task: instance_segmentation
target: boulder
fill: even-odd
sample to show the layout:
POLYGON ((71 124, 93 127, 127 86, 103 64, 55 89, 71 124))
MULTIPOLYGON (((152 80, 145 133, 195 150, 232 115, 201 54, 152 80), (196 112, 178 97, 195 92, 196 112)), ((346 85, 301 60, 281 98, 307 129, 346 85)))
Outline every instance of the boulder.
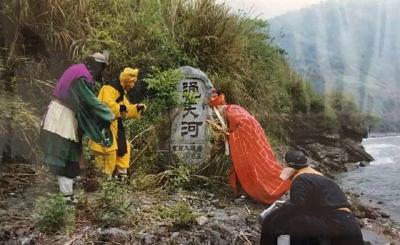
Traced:
POLYGON ((366 161, 361 161, 359 164, 360 167, 365 167, 370 165, 370 163, 366 161))
POLYGON ((344 164, 346 171, 352 171, 358 168, 359 166, 358 164, 352 163, 348 163, 344 164))
POLYGON ((363 146, 359 143, 353 140, 349 139, 346 139, 342 141, 342 144, 343 146, 349 154, 349 162, 354 162, 365 161, 369 162, 374 160, 374 159, 370 154, 366 152, 363 146))

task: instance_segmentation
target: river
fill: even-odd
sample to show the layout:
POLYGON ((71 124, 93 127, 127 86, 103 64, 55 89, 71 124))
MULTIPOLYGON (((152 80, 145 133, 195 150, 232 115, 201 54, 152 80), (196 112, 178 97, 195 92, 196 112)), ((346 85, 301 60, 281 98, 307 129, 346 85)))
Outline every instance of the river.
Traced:
POLYGON ((368 153, 369 153, 374 157, 375 161, 371 162, 371 165, 367 167, 361 167, 355 170, 339 175, 339 181, 344 189, 360 194, 361 200, 371 206, 380 208, 381 210, 390 215, 393 220, 400 222, 400 140, 400 136, 393 136, 389 137, 381 137, 364 139, 362 143, 368 153))

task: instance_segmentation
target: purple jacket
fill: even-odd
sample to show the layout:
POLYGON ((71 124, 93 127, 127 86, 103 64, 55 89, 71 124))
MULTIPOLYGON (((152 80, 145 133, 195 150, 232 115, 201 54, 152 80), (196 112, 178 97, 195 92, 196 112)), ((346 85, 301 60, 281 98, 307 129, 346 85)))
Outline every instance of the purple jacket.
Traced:
POLYGON ((71 86, 73 81, 82 77, 83 77, 88 81, 93 84, 96 82, 93 79, 93 77, 90 72, 85 65, 86 64, 74 64, 65 70, 63 74, 60 79, 59 79, 53 92, 54 97, 63 101, 67 98, 70 87, 71 86))

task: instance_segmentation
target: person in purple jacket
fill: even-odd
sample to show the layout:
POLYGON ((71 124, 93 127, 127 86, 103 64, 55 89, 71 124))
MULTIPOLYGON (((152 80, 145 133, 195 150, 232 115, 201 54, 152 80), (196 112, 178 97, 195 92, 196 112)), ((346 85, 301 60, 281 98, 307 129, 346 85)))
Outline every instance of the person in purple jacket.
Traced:
POLYGON ((110 145, 112 140, 108 131, 114 115, 108 108, 98 100, 94 92, 95 82, 100 80, 103 72, 107 64, 108 58, 105 54, 95 53, 80 64, 75 64, 66 69, 61 77, 58 81, 53 92, 53 98, 49 105, 46 113, 42 120, 39 138, 39 143, 43 151, 44 155, 43 161, 57 177, 60 191, 67 200, 73 200, 73 179, 78 176, 80 171, 80 162, 83 161, 82 154, 82 136, 85 135, 94 141, 106 145, 110 145))

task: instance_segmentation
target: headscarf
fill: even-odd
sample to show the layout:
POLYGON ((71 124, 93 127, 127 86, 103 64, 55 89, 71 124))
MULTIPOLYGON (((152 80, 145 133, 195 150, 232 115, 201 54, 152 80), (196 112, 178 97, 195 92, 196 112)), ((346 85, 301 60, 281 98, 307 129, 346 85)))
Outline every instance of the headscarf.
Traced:
POLYGON ((125 89, 133 78, 138 77, 139 70, 127 67, 120 73, 119 79, 122 86, 125 89))
POLYGON ((92 75, 88 69, 85 64, 76 64, 71 66, 66 70, 58 81, 55 88, 53 92, 54 97, 61 100, 65 100, 66 99, 68 95, 69 89, 73 81, 82 77, 83 77, 88 81, 93 84, 94 84, 93 76, 92 75))
MULTIPOLYGON (((63 74, 60 79, 59 79, 53 92, 53 96, 58 99, 63 100, 67 98, 70 87, 73 81, 82 77, 86 79, 89 83, 93 84, 95 83, 94 76, 93 71, 90 71, 90 67, 86 64, 80 63, 82 64, 76 64, 71 66, 65 70, 63 74)), ((101 64, 105 66, 108 62, 108 56, 103 54, 98 53, 94 53, 90 58, 96 63, 101 64)))
POLYGON ((226 105, 225 95, 224 94, 219 92, 215 89, 212 89, 212 93, 211 97, 208 101, 208 105, 212 107, 218 106, 221 105, 226 105))

